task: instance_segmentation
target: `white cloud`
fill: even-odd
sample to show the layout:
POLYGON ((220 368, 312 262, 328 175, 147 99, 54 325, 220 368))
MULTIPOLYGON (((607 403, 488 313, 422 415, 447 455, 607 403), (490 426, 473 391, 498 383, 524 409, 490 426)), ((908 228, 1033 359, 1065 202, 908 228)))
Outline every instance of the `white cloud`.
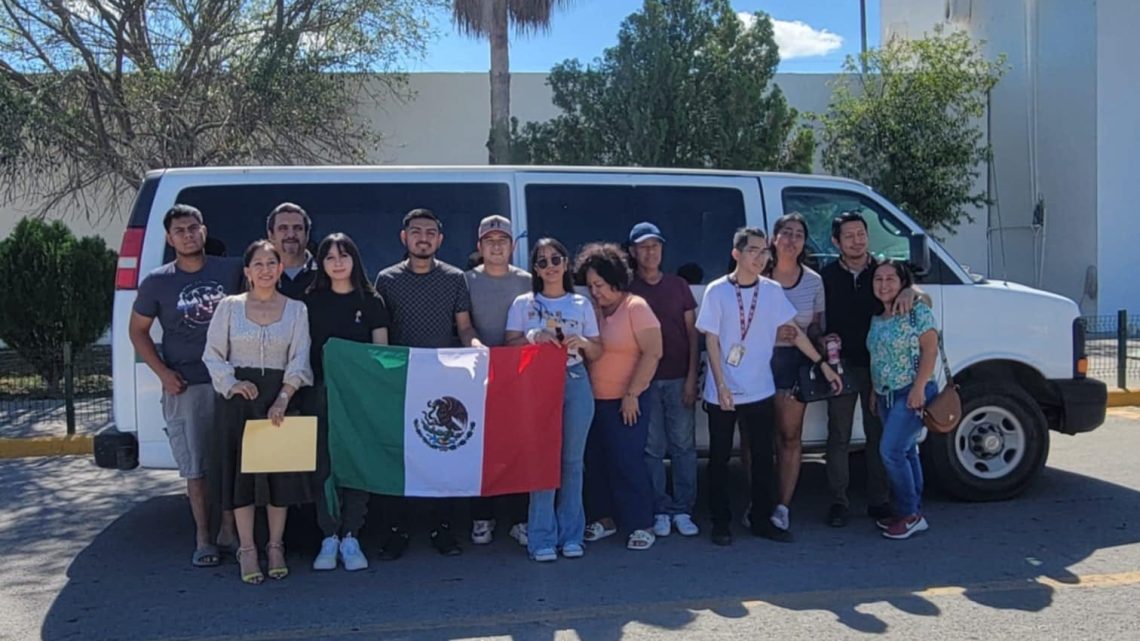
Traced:
MULTIPOLYGON (((839 35, 824 29, 816 29, 801 21, 788 21, 772 19, 774 35, 782 60, 826 55, 840 48, 844 39, 839 35)), ((755 23, 755 16, 747 12, 739 12, 737 15, 747 28, 755 23)))

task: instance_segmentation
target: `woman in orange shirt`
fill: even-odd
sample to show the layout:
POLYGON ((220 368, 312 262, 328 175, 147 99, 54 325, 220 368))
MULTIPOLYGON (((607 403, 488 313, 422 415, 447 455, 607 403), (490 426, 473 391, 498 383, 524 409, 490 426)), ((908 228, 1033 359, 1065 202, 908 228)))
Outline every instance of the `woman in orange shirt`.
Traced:
POLYGON ((633 550, 645 550, 653 545, 653 493, 644 457, 648 428, 647 395, 652 393, 650 386, 663 351, 660 324, 645 300, 626 291, 632 276, 624 253, 616 244, 593 243, 583 248, 576 261, 579 277, 585 280, 596 309, 603 350, 601 357, 589 363, 589 373, 595 400, 595 411, 587 442, 586 461, 587 508, 592 517, 585 533, 585 541, 596 541, 616 533, 619 528, 630 532, 626 547, 633 550))

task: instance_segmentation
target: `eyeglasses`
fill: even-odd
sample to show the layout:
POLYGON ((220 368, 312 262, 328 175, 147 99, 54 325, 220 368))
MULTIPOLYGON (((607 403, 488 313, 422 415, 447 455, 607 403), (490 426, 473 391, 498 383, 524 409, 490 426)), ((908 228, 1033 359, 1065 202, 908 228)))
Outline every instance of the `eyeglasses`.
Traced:
POLYGON ((535 266, 539 269, 545 269, 551 265, 556 267, 562 265, 565 259, 562 255, 555 254, 548 259, 546 258, 540 258, 535 261, 535 266))

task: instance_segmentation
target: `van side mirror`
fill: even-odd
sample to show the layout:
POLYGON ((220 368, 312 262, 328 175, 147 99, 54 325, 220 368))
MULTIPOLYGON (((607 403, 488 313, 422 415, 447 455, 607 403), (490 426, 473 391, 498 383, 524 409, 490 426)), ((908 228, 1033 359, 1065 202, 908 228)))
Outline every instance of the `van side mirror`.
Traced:
POLYGON ((931 261, 928 237, 922 232, 915 232, 909 238, 910 263, 916 276, 923 276, 929 273, 931 266, 931 261))

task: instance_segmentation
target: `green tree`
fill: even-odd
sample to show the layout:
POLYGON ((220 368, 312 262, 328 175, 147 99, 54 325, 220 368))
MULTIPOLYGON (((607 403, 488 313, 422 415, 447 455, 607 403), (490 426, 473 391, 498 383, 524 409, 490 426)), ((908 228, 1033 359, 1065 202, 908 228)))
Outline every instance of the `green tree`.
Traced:
POLYGON ((379 138, 356 114, 357 104, 405 92, 404 77, 390 73, 401 59, 422 51, 431 11, 445 5, 439 0, 0 0, 0 197, 24 196, 39 199, 44 212, 66 201, 93 217, 103 214, 83 197, 133 192, 149 168, 228 164, 349 162, 363 160, 379 138))
POLYGON ((822 166, 831 173, 851 177, 866 183, 905 210, 927 229, 952 232, 963 219, 973 221, 969 209, 987 204, 986 194, 976 188, 982 166, 992 155, 981 124, 987 108, 987 95, 1004 72, 1004 58, 989 61, 966 33, 940 31, 921 40, 893 40, 884 47, 864 53, 861 63, 850 57, 845 62, 845 74, 836 86, 828 112, 819 118, 823 125, 822 166))
POLYGON ((452 4, 452 17, 458 29, 464 34, 489 41, 491 58, 490 73, 490 102, 491 124, 488 145, 490 164, 502 164, 510 159, 510 136, 509 132, 510 110, 509 30, 512 24, 518 34, 525 34, 549 29, 553 11, 556 7, 569 5, 572 0, 454 0, 452 4))
POLYGON ((545 123, 512 124, 514 161, 541 164, 581 164, 810 171, 814 142, 810 129, 796 129, 798 117, 772 79, 780 60, 769 17, 758 12, 752 25, 746 27, 727 0, 645 0, 642 10, 629 16, 620 27, 617 44, 587 67, 572 59, 556 65, 549 77, 554 103, 564 113, 545 123))
POLYGON ((101 237, 76 238, 62 222, 26 218, 19 222, 9 237, 0 242, 0 282, 4 283, 5 294, 0 300, 0 339, 30 363, 52 391, 57 391, 63 372, 63 344, 70 342, 74 351, 78 351, 96 341, 110 325, 113 301, 113 284, 117 261, 115 252, 108 249, 101 237))

